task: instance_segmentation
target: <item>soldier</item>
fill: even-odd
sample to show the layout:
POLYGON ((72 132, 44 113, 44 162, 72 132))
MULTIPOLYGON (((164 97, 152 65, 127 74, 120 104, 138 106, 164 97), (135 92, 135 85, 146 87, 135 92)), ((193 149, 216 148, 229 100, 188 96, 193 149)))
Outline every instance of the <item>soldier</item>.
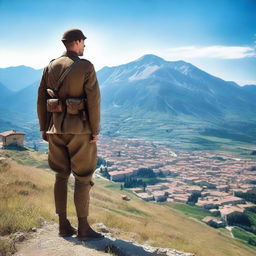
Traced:
POLYGON ((94 67, 92 63, 85 59, 80 59, 79 56, 83 56, 85 35, 78 29, 73 29, 66 31, 63 35, 62 40, 67 50, 59 57, 53 60, 44 69, 40 85, 38 89, 37 110, 42 138, 49 143, 48 163, 50 167, 55 173, 54 195, 55 205, 55 210, 59 217, 59 236, 71 236, 77 233, 78 239, 83 240, 90 238, 103 238, 103 235, 93 230, 88 223, 90 192, 91 188, 94 184, 92 177, 96 167, 97 151, 97 142, 99 134, 100 116, 100 91, 94 67), (75 178, 74 197, 74 202, 78 219, 78 231, 72 226, 67 218, 67 185, 71 171, 75 178))

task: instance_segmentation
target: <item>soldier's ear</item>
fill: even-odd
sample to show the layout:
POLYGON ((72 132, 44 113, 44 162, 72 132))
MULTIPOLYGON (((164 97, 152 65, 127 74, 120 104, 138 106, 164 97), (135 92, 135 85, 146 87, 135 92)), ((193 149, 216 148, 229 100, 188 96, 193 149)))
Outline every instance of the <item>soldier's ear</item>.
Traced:
POLYGON ((74 42, 73 40, 73 45, 77 45, 76 46, 79 44, 79 40, 75 40, 74 42))

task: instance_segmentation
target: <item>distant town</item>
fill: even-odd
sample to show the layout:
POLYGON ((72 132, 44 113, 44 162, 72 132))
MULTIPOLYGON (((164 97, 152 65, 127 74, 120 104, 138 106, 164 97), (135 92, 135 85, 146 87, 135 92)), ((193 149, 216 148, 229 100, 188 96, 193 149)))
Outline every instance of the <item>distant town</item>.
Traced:
MULTIPOLYGON (((236 212, 242 212, 248 207, 256 206, 255 204, 246 201, 242 198, 234 195, 237 192, 246 192, 256 187, 256 166, 255 157, 239 158, 235 154, 227 152, 203 151, 195 151, 173 150, 164 145, 160 145, 141 139, 114 138, 102 137, 99 142, 98 147, 98 156, 104 160, 100 167, 100 173, 111 180, 117 182, 123 182, 132 178, 139 179, 145 170, 150 170, 159 181, 153 185, 133 187, 129 188, 140 198, 147 201, 165 202, 176 202, 187 203, 194 196, 196 199, 195 205, 206 209, 214 215, 222 217, 224 219, 230 214, 236 212)), ((215 226, 224 226, 223 222, 212 217, 207 217, 204 222, 214 222, 215 226)))

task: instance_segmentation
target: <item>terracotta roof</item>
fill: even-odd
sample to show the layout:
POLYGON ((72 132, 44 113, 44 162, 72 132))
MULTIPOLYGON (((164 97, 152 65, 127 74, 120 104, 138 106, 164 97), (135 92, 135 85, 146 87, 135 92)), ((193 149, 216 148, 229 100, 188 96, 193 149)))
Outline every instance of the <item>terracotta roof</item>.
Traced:
POLYGON ((6 137, 12 135, 16 134, 17 135, 24 135, 26 134, 22 132, 18 132, 15 130, 8 130, 10 131, 5 131, 1 133, 0 132, 0 136, 6 137))

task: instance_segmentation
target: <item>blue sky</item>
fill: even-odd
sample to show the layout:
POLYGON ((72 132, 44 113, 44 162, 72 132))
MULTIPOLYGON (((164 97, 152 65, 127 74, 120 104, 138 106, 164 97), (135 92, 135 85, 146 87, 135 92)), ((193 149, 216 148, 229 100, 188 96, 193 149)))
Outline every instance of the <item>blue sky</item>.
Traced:
POLYGON ((87 36, 86 47, 84 58, 91 60, 97 71, 104 66, 110 66, 122 64, 138 58, 147 53, 157 54, 167 60, 185 60, 210 73, 226 80, 236 81, 241 85, 245 84, 256 83, 256 54, 255 50, 256 42, 256 0, 250 0, 75 0, 58 0, 54 1, 46 0, 0 0, 0 67, 23 65, 39 68, 45 67, 52 58, 58 57, 65 50, 60 40, 64 31, 71 28, 81 28, 87 36))

